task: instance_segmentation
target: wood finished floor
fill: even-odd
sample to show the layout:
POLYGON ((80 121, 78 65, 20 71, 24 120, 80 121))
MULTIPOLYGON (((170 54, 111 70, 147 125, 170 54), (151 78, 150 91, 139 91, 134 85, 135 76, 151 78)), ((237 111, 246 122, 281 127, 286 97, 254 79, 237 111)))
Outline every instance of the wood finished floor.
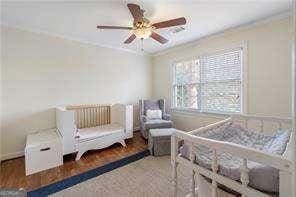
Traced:
POLYGON ((116 144, 106 149, 93 151, 89 151, 83 155, 79 161, 75 161, 75 155, 64 156, 64 165, 27 176, 25 174, 25 161, 24 157, 14 159, 5 161, 1 163, 0 184, 1 188, 23 188, 29 191, 33 190, 46 185, 50 184, 81 173, 104 165, 109 163, 115 161, 142 151, 147 149, 147 144, 143 138, 141 137, 140 132, 135 132, 133 138, 126 141, 127 147, 123 147, 119 144, 116 144))

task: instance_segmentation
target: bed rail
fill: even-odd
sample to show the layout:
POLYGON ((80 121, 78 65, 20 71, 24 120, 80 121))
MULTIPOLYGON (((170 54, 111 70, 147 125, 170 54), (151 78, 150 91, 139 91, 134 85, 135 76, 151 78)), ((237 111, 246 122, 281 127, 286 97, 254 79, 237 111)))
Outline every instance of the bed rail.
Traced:
POLYGON ((191 182, 190 196, 196 196, 197 188, 195 177, 196 176, 200 178, 202 175, 212 180, 211 187, 212 193, 212 197, 217 197, 218 193, 218 183, 219 183, 239 193, 244 197, 267 197, 269 195, 248 186, 249 181, 248 168, 248 161, 254 161, 260 163, 279 169, 280 173, 280 177, 284 177, 284 181, 280 179, 280 197, 287 197, 292 196, 291 189, 291 181, 294 164, 291 160, 283 156, 271 154, 254 149, 231 143, 218 141, 200 137, 193 134, 215 128, 228 122, 238 121, 242 121, 247 128, 250 121, 254 120, 259 122, 261 132, 263 132, 266 122, 274 124, 277 124, 277 128, 281 128, 285 124, 291 124, 291 119, 287 119, 271 117, 247 116, 235 116, 213 124, 188 132, 177 131, 172 135, 171 142, 171 160, 173 168, 172 180, 174 195, 175 197, 177 194, 177 165, 181 164, 186 166, 192 171, 191 182), (218 153, 222 152, 229 153, 242 159, 241 174, 241 182, 235 181, 227 177, 218 174, 218 166, 219 162, 218 153), (212 170, 202 167, 195 163, 195 155, 193 152, 193 148, 196 144, 207 146, 213 151, 212 170), (179 154, 178 145, 182 140, 190 145, 190 160, 185 159, 179 154))
POLYGON ((75 119, 75 123, 78 129, 89 127, 93 127, 108 124, 110 124, 111 120, 111 105, 109 104, 103 104, 101 105, 88 105, 70 106, 66 106, 67 111, 68 110, 72 110, 74 111, 75 119))
POLYGON ((291 118, 272 117, 268 116, 264 116, 248 115, 234 115, 230 118, 235 122, 243 122, 244 124, 243 126, 248 129, 251 124, 259 126, 260 127, 256 130, 260 132, 265 132, 267 128, 268 129, 271 129, 275 130, 282 129, 286 127, 287 127, 291 128, 292 120, 291 118), (276 126, 272 128, 268 127, 268 125, 272 125, 276 126))

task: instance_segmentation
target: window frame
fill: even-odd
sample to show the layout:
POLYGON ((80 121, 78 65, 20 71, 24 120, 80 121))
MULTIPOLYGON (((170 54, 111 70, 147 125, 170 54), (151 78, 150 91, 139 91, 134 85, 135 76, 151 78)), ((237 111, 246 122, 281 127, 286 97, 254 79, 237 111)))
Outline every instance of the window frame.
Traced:
POLYGON ((190 61, 193 60, 197 60, 204 56, 213 55, 216 53, 221 53, 225 52, 230 51, 237 48, 241 48, 242 52, 241 77, 241 112, 239 113, 235 113, 236 115, 239 114, 247 114, 247 95, 248 97, 247 90, 247 83, 248 85, 247 76, 247 56, 248 58, 247 42, 243 42, 235 44, 234 44, 223 47, 217 48, 203 52, 199 55, 176 60, 171 61, 171 110, 176 111, 192 113, 220 115, 232 115, 232 113, 222 112, 217 112, 219 111, 212 112, 202 111, 199 109, 183 107, 176 107, 176 93, 174 89, 175 83, 175 72, 176 64, 180 62, 190 61))

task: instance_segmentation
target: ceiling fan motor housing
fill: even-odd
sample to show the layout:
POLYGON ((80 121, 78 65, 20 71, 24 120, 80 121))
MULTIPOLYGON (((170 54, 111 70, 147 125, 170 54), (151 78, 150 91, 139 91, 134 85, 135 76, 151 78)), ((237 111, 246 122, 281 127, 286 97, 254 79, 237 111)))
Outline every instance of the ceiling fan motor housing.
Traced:
POLYGON ((133 25, 135 29, 140 28, 144 28, 151 27, 151 24, 149 20, 145 18, 143 18, 139 21, 134 21, 133 25))

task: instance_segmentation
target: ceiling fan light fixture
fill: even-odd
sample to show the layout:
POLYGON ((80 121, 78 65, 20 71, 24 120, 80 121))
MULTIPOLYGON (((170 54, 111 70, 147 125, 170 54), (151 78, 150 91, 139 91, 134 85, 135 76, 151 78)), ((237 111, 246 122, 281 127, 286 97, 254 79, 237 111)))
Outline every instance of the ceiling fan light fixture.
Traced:
POLYGON ((133 32, 136 36, 137 38, 142 39, 147 39, 152 33, 152 27, 141 27, 143 28, 138 28, 133 31, 133 32))

